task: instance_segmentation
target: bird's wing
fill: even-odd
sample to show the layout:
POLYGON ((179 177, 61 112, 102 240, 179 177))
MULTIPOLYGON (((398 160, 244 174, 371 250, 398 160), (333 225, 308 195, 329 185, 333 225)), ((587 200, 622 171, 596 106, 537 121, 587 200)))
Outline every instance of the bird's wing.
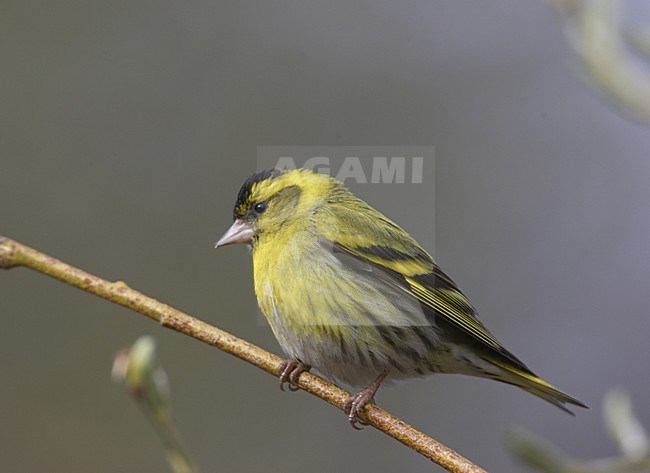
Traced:
POLYGON ((391 283, 400 287, 402 291, 416 298, 428 319, 433 323, 436 318, 447 322, 491 350, 495 351, 520 367, 527 370, 524 364, 508 351, 489 332, 478 319, 476 311, 467 298, 456 285, 435 263, 429 254, 420 247, 418 243, 397 225, 378 212, 368 207, 362 212, 341 211, 338 218, 325 218, 328 222, 321 230, 323 244, 335 254, 342 264, 350 266, 375 268, 373 274, 386 280, 387 275, 391 279, 391 283))

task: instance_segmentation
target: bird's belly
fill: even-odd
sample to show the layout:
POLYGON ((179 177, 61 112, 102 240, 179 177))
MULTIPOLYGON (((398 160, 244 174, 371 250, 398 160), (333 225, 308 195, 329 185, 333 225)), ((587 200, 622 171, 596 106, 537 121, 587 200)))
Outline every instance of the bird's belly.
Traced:
POLYGON ((422 376, 437 372, 444 372, 453 357, 453 348, 441 343, 434 326, 398 326, 367 324, 354 324, 332 315, 327 316, 336 322, 330 324, 311 320, 314 314, 310 312, 317 303, 312 300, 297 311, 285 311, 275 302, 273 292, 269 287, 260 304, 279 343, 287 355, 311 366, 330 380, 353 386, 364 386, 370 383, 383 371, 389 371, 387 381, 422 376))

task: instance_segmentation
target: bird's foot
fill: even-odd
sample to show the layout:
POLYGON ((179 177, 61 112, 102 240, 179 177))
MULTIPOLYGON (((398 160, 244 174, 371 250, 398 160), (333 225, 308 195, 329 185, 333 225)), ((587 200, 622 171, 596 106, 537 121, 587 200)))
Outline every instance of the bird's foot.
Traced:
POLYGON ((296 391, 300 389, 297 384, 300 374, 311 369, 311 367, 301 361, 294 358, 283 361, 280 367, 280 372, 279 376, 280 380, 280 389, 284 392, 284 385, 288 382, 290 391, 296 391))
POLYGON ((382 381, 384 380, 388 373, 387 371, 383 371, 373 382, 361 391, 349 396, 344 405, 344 412, 348 415, 348 419, 352 427, 357 430, 361 430, 364 429, 357 424, 369 425, 358 418, 363 415, 366 406, 369 402, 374 403, 374 397, 382 381))

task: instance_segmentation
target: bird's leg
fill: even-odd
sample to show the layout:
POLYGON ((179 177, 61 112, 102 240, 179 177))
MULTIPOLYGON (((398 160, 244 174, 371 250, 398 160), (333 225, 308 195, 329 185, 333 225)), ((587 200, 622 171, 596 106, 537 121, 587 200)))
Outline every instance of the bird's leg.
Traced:
POLYGON ((356 424, 364 422, 359 420, 359 416, 363 413, 365 407, 368 402, 374 402, 374 396, 380 386, 381 382, 384 380, 388 373, 385 369, 373 382, 361 391, 355 394, 352 394, 346 401, 344 405, 344 410, 348 417, 350 424, 357 430, 361 430, 363 429, 356 424))
POLYGON ((280 389, 284 392, 284 384, 289 382, 289 391, 296 391, 300 389, 297 385, 299 375, 303 372, 311 370, 311 366, 310 366, 295 358, 284 360, 280 367, 280 372, 279 376, 280 380, 280 389))

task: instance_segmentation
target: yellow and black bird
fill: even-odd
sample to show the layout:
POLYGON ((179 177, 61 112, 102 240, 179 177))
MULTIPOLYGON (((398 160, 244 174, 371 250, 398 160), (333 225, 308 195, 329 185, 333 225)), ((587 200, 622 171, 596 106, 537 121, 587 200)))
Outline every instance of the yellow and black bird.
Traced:
POLYGON ((293 388, 300 373, 313 367, 330 379, 365 388, 348 399, 345 410, 355 429, 365 406, 370 401, 383 381, 424 376, 434 373, 456 373, 493 379, 517 386, 570 413, 565 404, 588 407, 580 401, 560 391, 536 375, 502 345, 478 320, 476 310, 457 286, 435 263, 432 257, 402 228, 350 192, 338 181, 326 175, 303 169, 263 171, 250 176, 240 189, 234 209, 234 223, 217 243, 217 247, 235 243, 248 243, 252 248, 255 292, 261 309, 289 359, 284 363, 280 378, 282 388, 286 382, 293 388))

